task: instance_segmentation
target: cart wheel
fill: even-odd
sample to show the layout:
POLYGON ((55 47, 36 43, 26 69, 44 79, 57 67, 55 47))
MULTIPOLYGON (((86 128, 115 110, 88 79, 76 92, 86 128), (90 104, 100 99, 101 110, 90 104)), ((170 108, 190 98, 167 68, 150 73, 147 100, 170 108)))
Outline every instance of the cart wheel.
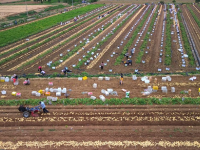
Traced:
POLYGON ((23 117, 28 118, 30 115, 31 114, 27 111, 26 111, 24 112, 23 113, 23 117))

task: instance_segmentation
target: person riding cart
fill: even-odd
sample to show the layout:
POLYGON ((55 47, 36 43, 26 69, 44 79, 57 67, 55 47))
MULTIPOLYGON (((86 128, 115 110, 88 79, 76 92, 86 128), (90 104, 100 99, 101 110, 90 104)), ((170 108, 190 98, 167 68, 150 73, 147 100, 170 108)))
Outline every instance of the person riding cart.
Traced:
POLYGON ((132 60, 128 59, 129 60, 126 60, 125 59, 124 64, 131 65, 132 65, 132 60))
POLYGON ((38 114, 35 112, 40 112, 39 106, 37 106, 33 108, 25 107, 23 105, 19 105, 21 106, 17 109, 21 112, 23 112, 23 117, 28 118, 30 115, 34 117, 38 117, 38 114))

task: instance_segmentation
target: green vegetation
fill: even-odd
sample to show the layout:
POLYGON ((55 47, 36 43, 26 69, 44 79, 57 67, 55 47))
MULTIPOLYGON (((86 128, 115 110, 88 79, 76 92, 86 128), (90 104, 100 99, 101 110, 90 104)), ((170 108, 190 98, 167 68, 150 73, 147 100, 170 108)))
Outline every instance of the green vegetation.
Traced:
POLYGON ((63 5, 56 5, 58 6, 54 6, 46 8, 44 11, 48 11, 62 8, 63 8, 67 7, 63 5))
POLYGON ((193 11, 189 5, 187 5, 188 10, 189 10, 192 15, 194 19, 200 28, 200 21, 193 11))
POLYGON ((98 5, 90 5, 80 8, 61 14, 40 20, 29 24, 17 27, 9 30, 3 31, 1 32, 0 37, 0 47, 4 46, 22 39, 47 29, 58 24, 59 22, 64 21, 70 20, 76 16, 84 14, 89 11, 93 10, 104 5, 100 4, 96 4, 98 5))
MULTIPOLYGON (((66 60, 74 54, 82 47, 86 44, 84 42, 80 44, 71 51, 61 58, 59 59, 62 59, 64 61, 66 60)), ((95 24, 90 26, 81 32, 76 35, 75 35, 72 37, 68 40, 67 39, 66 44, 70 39, 71 41, 71 38, 74 38, 82 34, 88 30, 92 28, 90 27, 92 27, 98 24, 107 18, 108 17, 104 17, 104 18, 95 23, 95 24)), ((78 63, 76 67, 77 68, 79 68, 87 59, 85 58, 89 58, 89 54, 90 56, 92 51, 90 51, 90 53, 83 59, 79 62, 78 63)), ((57 61, 52 64, 51 65, 52 68, 54 65, 54 67, 59 65, 60 64, 59 60, 57 61)), ((100 34, 101 31, 96 32, 93 36, 95 36, 99 34, 100 34)), ((119 10, 116 10, 111 13, 112 14, 114 13, 119 10)), ((99 45, 101 44, 101 45, 103 44, 102 41, 101 41, 99 45)), ((88 39, 90 40, 93 38, 91 37, 88 39)), ((106 27, 110 25, 109 23, 107 26, 106 24, 106 27)), ((97 50, 96 47, 95 50, 97 50)), ((94 49, 93 50, 94 52, 94 49)))
MULTIPOLYGON (((35 41, 27 42, 26 43, 22 45, 12 49, 4 53, 0 54, 0 58, 1 57, 14 51, 16 51, 25 46, 35 42, 39 39, 45 38, 54 34, 55 34, 54 32, 62 31, 62 32, 55 35, 54 36, 47 39, 39 43, 37 43, 33 45, 28 49, 30 50, 36 48, 54 39, 61 36, 62 35, 75 28, 76 27, 77 27, 86 22, 94 18, 100 14, 104 12, 106 12, 106 10, 102 12, 97 14, 97 15, 91 17, 86 20, 81 22, 74 26, 69 28, 70 29, 64 30, 64 29, 72 25, 68 25, 56 31, 52 32, 49 33, 39 38, 34 40, 35 41)), ((2 59, 0 62, 1 65, 5 63, 10 60, 14 59, 17 55, 12 55, 10 56, 6 59, 2 59)), ((16 53, 20 55, 26 53, 27 51, 27 49, 24 49, 26 50, 16 53)), ((29 64, 29 62, 26 63, 29 64)))
MULTIPOLYGON (((77 37, 84 33, 85 31, 89 30, 89 29, 97 24, 103 20, 101 20, 99 21, 93 25, 89 26, 84 30, 77 34, 73 36, 67 40, 63 42, 57 46, 55 46, 49 50, 42 54, 38 56, 34 59, 30 61, 28 61, 21 66, 16 69, 20 70, 21 69, 25 66, 29 65, 33 63, 37 60, 43 57, 59 48, 72 40, 77 37)), ((57 34, 52 37, 47 39, 44 41, 40 43, 34 44, 36 45, 31 46, 31 49, 37 48, 37 47, 50 41, 51 40, 55 39, 55 38, 59 37, 65 33, 66 33, 75 28, 85 23, 93 18, 94 18, 100 14, 102 14, 102 12, 98 14, 92 17, 91 17, 84 21, 79 23, 79 24, 76 25, 69 28, 70 29, 65 30, 62 32, 57 34)), ((53 66, 57 66, 59 63, 59 61, 56 61, 56 62, 51 65, 53 66)), ((64 60, 68 58, 70 56, 68 55, 65 57, 64 55, 63 60, 64 60)), ((0 65, 1 63, 2 62, 6 62, 5 58, 4 60, 0 61, 0 65)), ((71 57, 72 53, 71 53, 67 53, 70 54, 71 57)), ((10 60, 12 56, 10 56, 9 59, 10 60)), ((23 52, 24 53, 26 50, 23 51, 23 52)), ((105 10, 104 12, 106 12, 105 10)), ((19 55, 21 55, 20 53, 19 55)))
MULTIPOLYGON (((9 20, 13 20, 27 17, 27 13, 25 11, 24 13, 20 13, 19 15, 12 16, 8 16, 7 19, 9 20)), ((32 10, 33 11, 28 11, 28 13, 29 15, 33 15, 37 13, 36 11, 32 10)))
MULTIPOLYGON (((103 103, 103 101, 99 99, 93 100, 89 98, 81 98, 73 99, 73 100, 68 98, 66 99, 60 99, 57 101, 52 103, 55 105, 58 104, 58 105, 62 104, 60 105, 154 105, 152 104, 161 105, 188 105, 186 104, 199 105, 200 103, 200 98, 193 98, 185 97, 184 100, 181 98, 160 98, 162 99, 154 98, 140 98, 134 97, 136 98, 124 98, 120 99, 116 98, 106 99, 103 103)), ((8 106, 27 105, 33 105, 31 106, 39 105, 37 104, 41 101, 46 101, 47 104, 50 101, 43 99, 28 99, 26 100, 0 100, 0 106, 8 106)))
POLYGON ((148 47, 147 46, 148 41, 150 36, 150 32, 152 31, 156 17, 157 16, 159 7, 158 6, 154 14, 149 27, 147 32, 144 38, 142 45, 140 47, 140 51, 137 56, 136 61, 136 63, 140 63, 144 54, 144 48, 148 47))
POLYGON ((189 62, 189 63, 191 66, 195 66, 195 62, 191 49, 188 38, 187 37, 186 30, 184 26, 183 22, 181 18, 180 12, 178 11, 177 15, 178 17, 180 28, 182 36, 182 37, 184 48, 186 51, 188 56, 189 62))
POLYGON ((118 56, 115 62, 115 65, 119 65, 122 61, 124 57, 125 53, 126 54, 128 50, 128 48, 130 48, 134 40, 137 36, 142 27, 145 22, 145 21, 150 13, 153 6, 152 5, 150 9, 149 7, 149 9, 146 14, 145 14, 143 18, 139 24, 136 29, 135 28, 131 38, 130 39, 124 47, 122 52, 121 52, 120 56, 118 56))
MULTIPOLYGON (((172 62, 171 57, 171 49, 172 45, 171 40, 171 26, 173 25, 173 21, 174 20, 170 19, 170 12, 168 12, 167 15, 166 20, 167 18, 166 25, 166 38, 165 53, 165 65, 171 65, 171 60, 172 62)), ((168 6, 168 11, 169 9, 169 4, 168 6)))

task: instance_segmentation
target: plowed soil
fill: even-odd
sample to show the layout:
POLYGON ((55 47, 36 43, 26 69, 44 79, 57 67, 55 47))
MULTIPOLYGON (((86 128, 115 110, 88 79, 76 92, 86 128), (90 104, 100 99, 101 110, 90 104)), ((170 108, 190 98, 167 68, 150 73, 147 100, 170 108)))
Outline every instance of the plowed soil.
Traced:
POLYGON ((39 114, 39 117, 30 117, 26 119, 22 117, 22 113, 18 112, 17 107, 1 107, 0 124, 0 148, 3 149, 53 149, 102 149, 100 150, 109 149, 148 149, 152 150, 156 149, 189 150, 198 149, 200 146, 199 142, 200 138, 199 134, 200 116, 199 106, 193 106, 187 105, 189 106, 46 106, 50 113, 46 114, 39 114))

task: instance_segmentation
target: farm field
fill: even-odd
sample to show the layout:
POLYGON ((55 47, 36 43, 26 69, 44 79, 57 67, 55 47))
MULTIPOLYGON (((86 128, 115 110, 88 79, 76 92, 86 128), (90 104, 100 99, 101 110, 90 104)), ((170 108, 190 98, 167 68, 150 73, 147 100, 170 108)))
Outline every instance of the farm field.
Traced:
MULTIPOLYGON (((16 14, 23 12, 27 11, 26 10, 26 6, 24 5, 3 5, 1 6, 0 7, 0 18, 7 17, 5 16, 16 14)), ((28 11, 32 10, 43 9, 48 7, 52 5, 27 5, 27 9, 28 11)))
MULTIPOLYGON (((96 11, 96 13, 88 15, 82 15, 81 19, 76 22, 71 21, 64 25, 58 25, 29 36, 16 42, 0 48, 0 57, 2 58, 0 62, 0 74, 5 75, 10 75, 14 73, 23 74, 36 73, 39 64, 47 74, 51 74, 55 72, 60 73, 63 68, 67 66, 73 73, 77 74, 84 71, 91 74, 126 73, 134 72, 136 68, 141 73, 165 73, 188 72, 195 71, 199 64, 197 59, 198 54, 194 53, 190 50, 184 47, 184 41, 182 38, 182 33, 177 33, 180 29, 179 24, 180 18, 178 19, 174 5, 156 5, 152 6, 138 5, 124 5, 118 4, 108 6, 100 11, 96 11), (129 57, 132 61, 132 66, 125 66, 123 62, 127 59, 123 55, 128 52, 129 53, 129 57), (104 69, 102 71, 99 67, 102 61, 105 63, 104 69), (105 17, 98 19, 98 15, 105 15, 105 17), (135 48, 133 55, 131 55, 131 49, 135 48), (165 11, 167 8, 172 10, 165 11), (108 14, 108 11, 113 12, 108 14)), ((189 32, 199 32, 199 28, 192 18, 187 20, 187 15, 191 15, 189 11, 185 5, 180 7, 183 12, 182 14, 187 22, 189 28, 189 32), (192 20, 194 25, 189 25, 192 20), (193 30, 193 26, 197 28, 193 30)), ((197 50, 199 45, 198 38, 193 37, 197 50)), ((198 14, 199 5, 195 7, 191 5, 190 7, 198 14)), ((197 34, 193 35, 191 36, 199 36, 197 34)))
POLYGON ((18 85, 14 85, 11 81, 7 82, 4 77, 0 77, 0 149, 29 149, 33 150, 40 149, 96 149, 100 150, 115 149, 141 149, 154 150, 158 149, 183 150, 192 150, 200 148, 200 97, 200 77, 198 73, 200 62, 199 58, 200 48, 200 5, 179 5, 179 9, 172 5, 159 5, 125 4, 118 3, 105 5, 90 5, 67 12, 29 23, 0 31, 0 76, 7 76, 16 74, 20 77, 18 85), (37 117, 24 118, 18 110, 19 105, 23 104, 27 107, 33 107, 38 105, 39 101, 44 101, 49 114, 39 112, 37 117), (67 78, 60 75, 65 66, 72 71, 67 78), (48 74, 40 78, 38 74, 38 65, 48 74), (30 85, 23 85, 24 79, 29 77, 30 85), (120 73, 124 73, 123 84, 120 84, 120 73), (132 65, 123 64, 128 59, 132 61, 132 65), (99 66, 104 62, 104 67, 99 66))
POLYGON ((22 114, 19 113, 16 106, 1 106, 0 125, 0 148, 5 149, 54 149, 112 149, 146 149, 150 150, 157 149, 166 149, 179 150, 183 149, 192 150, 200 148, 199 137, 199 123, 200 115, 199 106, 185 105, 179 106, 181 105, 168 106, 164 105, 158 106, 159 105, 149 106, 148 105, 142 106, 133 106, 129 105, 117 106, 46 106, 50 113, 38 117, 22 118, 22 114))

